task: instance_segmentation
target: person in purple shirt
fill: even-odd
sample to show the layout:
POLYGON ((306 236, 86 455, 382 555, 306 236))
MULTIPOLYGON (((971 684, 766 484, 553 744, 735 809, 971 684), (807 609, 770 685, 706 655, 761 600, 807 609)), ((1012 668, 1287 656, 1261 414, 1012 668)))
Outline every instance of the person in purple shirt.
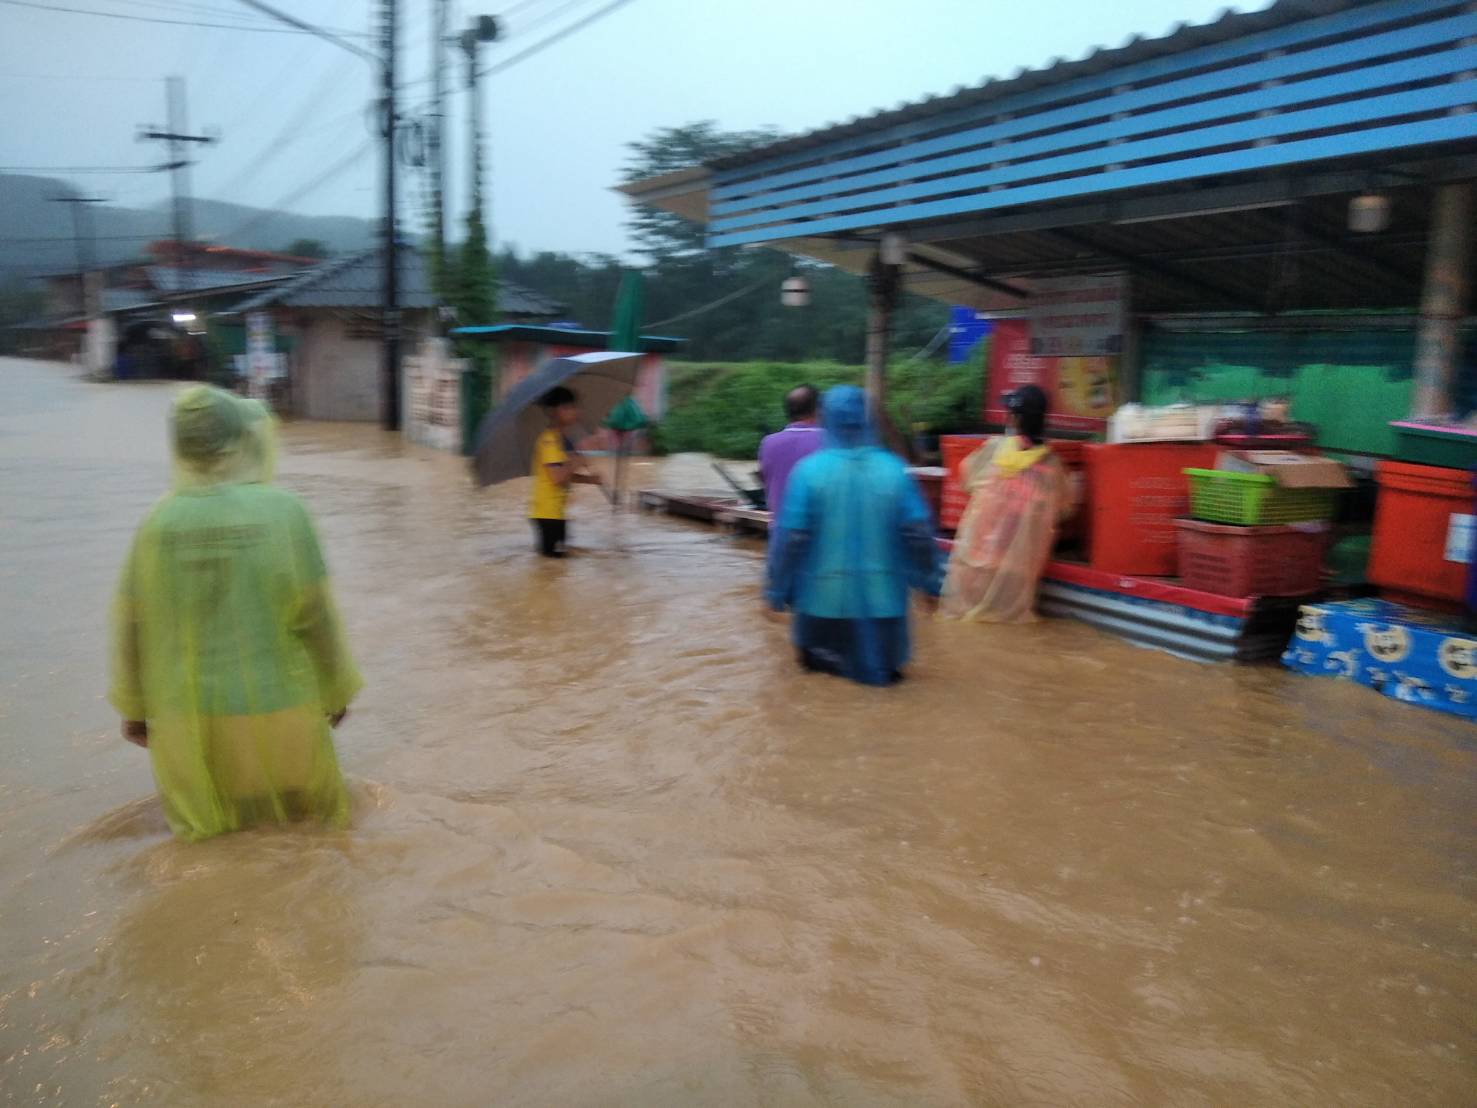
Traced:
POLYGON ((759 454, 759 472, 765 488, 767 509, 773 523, 779 520, 785 491, 791 472, 800 461, 824 445, 824 434, 818 424, 819 394, 813 386, 806 384, 792 389, 783 401, 789 422, 784 430, 766 436, 761 442, 759 454))

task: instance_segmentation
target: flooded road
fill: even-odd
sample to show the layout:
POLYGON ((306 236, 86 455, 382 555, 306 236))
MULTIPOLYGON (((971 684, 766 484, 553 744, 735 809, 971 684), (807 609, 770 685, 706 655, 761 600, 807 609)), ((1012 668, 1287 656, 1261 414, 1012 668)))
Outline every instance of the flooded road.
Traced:
MULTIPOLYGON (((123 743, 103 695, 107 603, 129 536, 167 480, 166 385, 88 385, 63 367, 0 358, 0 1103, 30 1105, 1407 1105, 1471 1105, 1477 1085, 1477 901, 1473 859, 1477 729, 1346 685, 1257 668, 1206 667, 1138 650, 1070 621, 1014 630, 926 625, 909 681, 890 691, 800 674, 780 628, 759 618, 759 546, 672 520, 611 513, 586 489, 573 528, 584 555, 552 565, 532 557, 521 484, 474 493, 459 459, 407 446, 369 426, 289 425, 279 481, 304 495, 317 519, 367 688, 336 739, 356 800, 349 832, 250 832, 189 846, 168 838, 143 753, 123 743)), ((639 471, 638 482, 714 483, 681 459, 639 471)))

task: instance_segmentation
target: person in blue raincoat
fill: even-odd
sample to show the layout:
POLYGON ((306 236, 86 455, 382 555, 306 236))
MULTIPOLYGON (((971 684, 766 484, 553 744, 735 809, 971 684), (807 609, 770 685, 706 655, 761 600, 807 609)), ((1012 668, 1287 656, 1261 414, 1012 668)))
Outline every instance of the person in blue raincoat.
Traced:
POLYGON ((766 599, 771 611, 794 610, 793 637, 802 667, 870 685, 888 685, 899 680, 911 654, 908 611, 910 588, 936 599, 942 586, 943 563, 933 537, 933 520, 917 485, 899 458, 876 444, 862 389, 839 385, 826 392, 821 408, 826 447, 804 459, 793 471, 769 556, 766 599))

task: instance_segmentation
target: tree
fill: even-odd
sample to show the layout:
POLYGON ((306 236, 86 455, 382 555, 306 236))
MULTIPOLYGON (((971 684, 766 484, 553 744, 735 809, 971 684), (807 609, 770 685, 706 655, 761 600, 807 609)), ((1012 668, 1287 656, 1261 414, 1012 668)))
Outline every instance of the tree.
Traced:
MULTIPOLYGON (((679 356, 685 360, 723 362, 824 360, 855 366, 862 362, 866 328, 866 293, 861 277, 776 250, 708 249, 703 226, 670 213, 634 207, 626 224, 646 260, 646 329, 687 340, 679 356), (799 310, 782 307, 779 294, 782 281, 793 273, 803 274, 811 284, 811 306, 799 310)), ((506 249, 497 258, 498 273, 568 305, 568 317, 592 329, 604 329, 610 322, 623 265, 610 256, 542 252, 525 257, 506 249)), ((713 160, 780 137, 773 129, 723 133, 710 121, 659 129, 629 147, 631 157, 622 172, 626 181, 642 179, 713 160)), ((946 324, 947 310, 941 303, 905 295, 894 318, 894 343, 900 357, 924 346, 946 324)))
MULTIPOLYGON (((622 179, 628 183, 707 163, 782 138, 782 132, 772 128, 730 132, 720 131, 712 120, 706 120, 675 127, 660 128, 644 139, 627 144, 632 157, 623 168, 622 179)), ((707 253, 703 226, 674 214, 634 204, 627 225, 638 244, 637 250, 657 262, 707 253)))
POLYGON ((20 350, 23 333, 12 330, 16 325, 34 320, 45 312, 46 296, 32 284, 22 280, 12 280, 0 285, 0 353, 14 353, 20 350))
MULTIPOLYGON (((450 300, 461 325, 483 325, 497 322, 497 282, 482 216, 480 193, 474 197, 466 218, 466 236, 458 249, 453 273, 449 274, 450 300)), ((495 369, 491 347, 484 342, 462 342, 459 351, 472 362, 472 369, 462 375, 463 449, 470 450, 473 435, 490 407, 494 388, 495 369)))
POLYGON ((283 252, 289 255, 317 259, 325 259, 331 256, 331 252, 327 245, 320 240, 309 238, 299 238, 290 243, 283 252))

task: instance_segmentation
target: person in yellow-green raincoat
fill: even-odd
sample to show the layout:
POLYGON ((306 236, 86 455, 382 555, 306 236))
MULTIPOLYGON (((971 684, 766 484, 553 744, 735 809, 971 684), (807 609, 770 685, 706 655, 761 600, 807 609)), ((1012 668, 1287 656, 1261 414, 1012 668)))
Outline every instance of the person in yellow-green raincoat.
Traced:
POLYGON ((124 718, 123 736, 148 750, 165 813, 174 834, 191 841, 256 824, 310 819, 339 827, 348 821, 348 798, 330 736, 362 682, 345 643, 315 531, 305 507, 293 494, 270 485, 275 427, 269 412, 217 389, 196 386, 180 395, 172 410, 175 488, 157 504, 136 533, 120 582, 114 608, 110 701, 124 718))
POLYGON ((965 460, 962 482, 972 495, 957 531, 940 603, 940 613, 943 618, 1002 623, 1032 622, 1039 581, 1053 547, 1058 523, 1070 507, 1065 470, 1043 440, 1048 398, 1039 386, 1027 385, 1005 396, 1009 419, 1005 434, 991 440, 965 460))

